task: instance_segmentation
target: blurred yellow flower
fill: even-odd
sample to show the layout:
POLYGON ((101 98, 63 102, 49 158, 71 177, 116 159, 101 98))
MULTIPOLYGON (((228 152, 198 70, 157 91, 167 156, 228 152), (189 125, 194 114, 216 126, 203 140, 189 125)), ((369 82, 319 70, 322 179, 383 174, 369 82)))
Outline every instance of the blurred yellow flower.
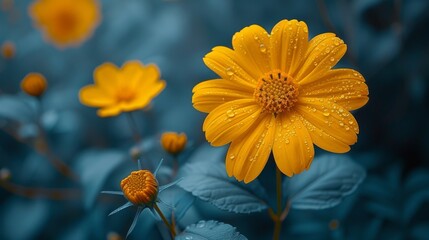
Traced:
POLYGON ((3 43, 1 47, 2 56, 6 59, 10 59, 14 57, 15 55, 15 45, 11 42, 7 41, 3 43))
POLYGON ((262 171, 272 151, 277 167, 289 177, 309 168, 314 156, 314 144, 325 150, 337 153, 343 153, 349 151, 351 145, 357 141, 358 123, 349 111, 358 109, 368 102, 368 88, 361 74, 351 69, 332 69, 346 52, 346 44, 332 33, 319 34, 308 42, 308 29, 306 23, 295 20, 282 20, 274 26, 270 35, 259 25, 246 27, 232 37, 233 49, 222 47, 215 47, 204 59, 205 64, 222 78, 202 82, 193 88, 193 105, 197 110, 208 113, 203 126, 208 141, 215 147, 231 143, 226 158, 227 174, 247 183, 255 179, 262 171))
POLYGON ((45 91, 47 87, 47 82, 44 76, 39 73, 28 73, 21 82, 21 89, 26 93, 29 95, 37 97, 41 96, 45 91))
POLYGON ((101 18, 100 7, 97 0, 37 0, 29 7, 29 12, 34 21, 36 26, 42 30, 46 39, 52 42, 58 47, 77 46, 89 37, 95 28, 99 23, 101 18))
POLYGON ((145 65, 138 61, 128 61, 120 69, 111 63, 105 63, 96 68, 94 72, 94 77, 95 85, 84 86, 79 93, 81 103, 88 106, 102 108, 96 113, 101 117, 106 117, 118 115, 122 112, 127 112, 143 108, 149 104, 151 100, 159 94, 165 87, 165 81, 160 80, 160 73, 157 66, 153 64, 145 65))
POLYGON ((186 134, 182 133, 170 132, 166 132, 162 134, 161 139, 161 144, 164 150, 173 155, 176 155, 180 153, 185 147, 187 142, 187 138, 186 134))

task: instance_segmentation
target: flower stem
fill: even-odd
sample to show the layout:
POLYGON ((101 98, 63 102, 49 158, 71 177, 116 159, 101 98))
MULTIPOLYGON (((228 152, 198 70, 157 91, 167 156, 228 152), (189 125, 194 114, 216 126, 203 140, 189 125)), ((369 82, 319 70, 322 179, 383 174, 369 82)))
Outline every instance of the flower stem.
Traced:
POLYGON ((138 142, 142 141, 140 140, 142 139, 138 129, 137 125, 133 116, 131 112, 127 112, 126 114, 133 136, 134 141, 138 143, 138 142))
POLYGON ((275 224, 274 228, 274 232, 273 239, 278 240, 280 239, 281 228, 282 226, 282 221, 281 216, 283 211, 282 206, 282 174, 280 171, 278 167, 276 167, 276 183, 277 203, 277 211, 275 215, 275 218, 273 218, 275 224))
POLYGON ((69 178, 74 181, 79 181, 79 177, 58 157, 56 155, 52 150, 49 145, 46 137, 46 133, 42 126, 41 127, 40 121, 38 121, 37 126, 39 131, 39 135, 37 139, 36 138, 35 148, 41 155, 45 156, 48 161, 63 175, 69 178))
POLYGON ((159 208, 157 204, 155 204, 157 203, 153 204, 153 206, 156 211, 161 218, 162 220, 169 230, 171 234, 173 239, 174 239, 176 235, 175 228, 174 229, 172 225, 170 225, 170 224, 162 212, 159 208))

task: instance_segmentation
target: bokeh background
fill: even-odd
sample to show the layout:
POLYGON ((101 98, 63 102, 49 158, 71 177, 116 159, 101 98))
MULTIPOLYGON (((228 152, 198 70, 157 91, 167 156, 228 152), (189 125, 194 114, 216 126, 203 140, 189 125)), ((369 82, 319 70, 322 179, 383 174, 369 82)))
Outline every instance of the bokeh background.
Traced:
MULTIPOLYGON (((348 44, 348 52, 338 66, 354 68, 364 75, 370 90, 370 102, 354 114, 361 128, 358 142, 347 155, 367 170, 367 177, 356 192, 337 207, 321 211, 291 211, 283 226, 284 236, 294 239, 298 237, 312 239, 429 239, 429 127, 427 123, 429 104, 428 92, 429 66, 429 2, 425 0, 308 0, 302 1, 280 0, 261 1, 257 0, 100 0, 102 20, 90 38, 78 47, 59 49, 45 40, 28 15, 29 0, 1 0, 0 21, 0 44, 10 40, 15 46, 15 55, 11 60, 0 56, 0 149, 0 168, 8 168, 12 175, 10 180, 23 195, 0 188, 0 239, 105 239, 117 235, 124 236, 134 216, 134 210, 128 210, 111 217, 106 215, 124 201, 120 198, 98 196, 99 190, 119 190, 119 181, 137 166, 128 155, 134 144, 126 117, 98 118, 95 109, 84 106, 79 102, 78 95, 80 88, 93 82, 92 74, 95 67, 105 62, 121 65, 128 60, 138 59, 145 63, 157 63, 168 86, 153 102, 151 108, 134 114, 144 139, 139 145, 146 159, 168 158, 159 145, 159 135, 165 131, 185 132, 189 138, 188 148, 181 158, 183 162, 200 158, 215 158, 223 162, 225 148, 212 148, 207 145, 201 127, 205 115, 193 109, 191 101, 193 86, 199 82, 216 77, 203 63, 202 58, 215 46, 231 46, 232 34, 249 25, 258 24, 269 30, 281 19, 299 19, 307 23, 311 37, 324 32, 334 32, 348 44), (56 172, 45 158, 28 145, 10 135, 11 130, 23 139, 31 138, 37 131, 33 123, 35 116, 34 99, 24 96, 19 87, 20 82, 28 72, 41 72, 46 78, 50 86, 42 99, 42 122, 53 150, 82 178, 81 183, 73 183, 56 172), (55 188, 60 197, 43 194, 55 188)), ((246 215, 223 212, 206 203, 196 200, 178 225, 185 226, 202 219, 212 219, 229 223, 250 239, 271 239, 272 223, 265 213, 246 215)), ((148 213, 142 216, 131 239, 161 239, 157 224, 148 213)))

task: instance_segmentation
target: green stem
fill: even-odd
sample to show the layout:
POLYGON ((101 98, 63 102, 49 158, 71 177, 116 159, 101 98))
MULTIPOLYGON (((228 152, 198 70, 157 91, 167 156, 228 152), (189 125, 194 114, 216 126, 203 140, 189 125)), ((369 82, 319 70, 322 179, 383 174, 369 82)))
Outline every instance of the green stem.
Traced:
POLYGON ((141 141, 142 138, 139 132, 137 125, 133 116, 131 112, 127 112, 126 115, 132 132, 134 141, 137 143, 141 141))
POLYGON ((282 221, 281 216, 283 211, 282 208, 282 174, 279 169, 280 168, 276 167, 276 183, 277 203, 277 211, 275 215, 275 218, 273 218, 275 224, 274 229, 274 234, 273 239, 278 240, 280 239, 281 228, 282 226, 282 221))
POLYGON ((162 220, 169 230, 171 234, 173 239, 174 239, 176 235, 175 228, 174 229, 172 225, 170 225, 170 224, 162 212, 159 208, 156 203, 153 206, 156 211, 161 218, 162 220))

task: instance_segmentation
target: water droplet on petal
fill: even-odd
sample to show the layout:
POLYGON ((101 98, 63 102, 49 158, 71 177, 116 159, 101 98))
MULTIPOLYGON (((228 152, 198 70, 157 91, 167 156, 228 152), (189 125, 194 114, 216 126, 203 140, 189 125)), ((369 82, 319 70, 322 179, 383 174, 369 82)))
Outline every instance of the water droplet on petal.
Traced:
POLYGON ((226 74, 229 76, 235 75, 234 74, 233 70, 229 67, 227 68, 226 69, 226 74))
POLYGON ((267 49, 265 45, 261 43, 259 47, 261 52, 264 53, 266 53, 267 49))
POLYGON ((230 109, 230 111, 229 109, 226 113, 229 118, 231 118, 235 116, 235 115, 234 111, 230 109))
POLYGON ((334 56, 333 58, 332 56, 330 59, 331 62, 334 62, 335 60, 334 56))
POLYGON ((327 117, 331 114, 328 112, 324 112, 323 115, 327 117))

